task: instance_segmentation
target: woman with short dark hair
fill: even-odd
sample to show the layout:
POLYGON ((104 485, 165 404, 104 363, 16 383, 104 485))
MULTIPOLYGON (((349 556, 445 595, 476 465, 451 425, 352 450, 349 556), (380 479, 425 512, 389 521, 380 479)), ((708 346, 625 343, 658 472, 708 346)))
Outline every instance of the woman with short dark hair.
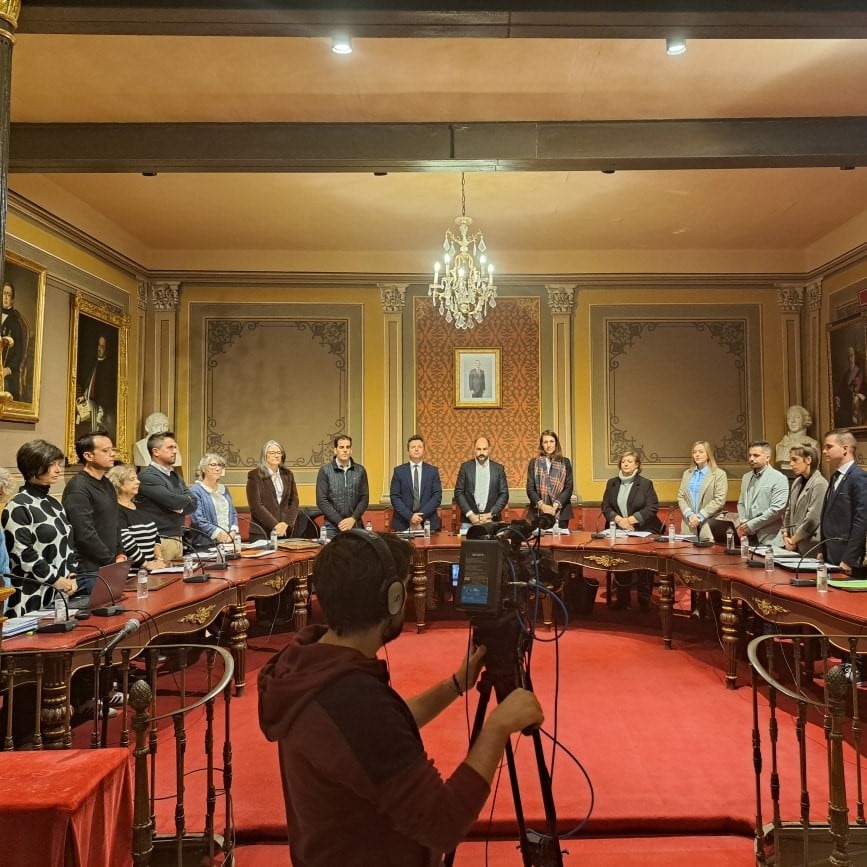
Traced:
MULTIPOLYGON (((628 531, 659 533, 661 524, 657 516, 658 498, 651 480, 640 475, 641 459, 637 451, 629 449, 620 454, 618 475, 608 480, 600 507, 608 523, 614 522, 617 529, 628 531)), ((649 612, 653 575, 646 570, 640 570, 637 576, 637 593, 640 609, 649 612)), ((627 608, 632 580, 631 576, 624 582, 618 581, 616 607, 627 608)))
POLYGON ((10 559, 11 584, 17 591, 9 600, 7 609, 10 616, 22 616, 34 611, 53 608, 55 594, 72 595, 78 588, 75 573, 77 560, 72 542, 72 529, 61 503, 49 494, 50 488, 60 477, 63 471, 64 454, 58 447, 38 438, 23 444, 16 454, 17 465, 24 479, 24 484, 3 510, 0 518, 10 559))

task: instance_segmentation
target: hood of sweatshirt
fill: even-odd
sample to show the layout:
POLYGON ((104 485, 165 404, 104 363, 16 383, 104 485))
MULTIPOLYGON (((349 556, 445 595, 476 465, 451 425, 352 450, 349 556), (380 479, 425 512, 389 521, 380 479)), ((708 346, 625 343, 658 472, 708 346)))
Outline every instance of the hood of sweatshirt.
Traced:
POLYGON ((323 625, 309 626, 293 637, 289 644, 261 670, 258 680, 259 712, 260 727, 269 741, 277 741, 288 733, 296 718, 321 690, 338 679, 352 672, 364 672, 388 683, 388 670, 385 661, 366 657, 354 648, 317 643, 327 630, 323 625))

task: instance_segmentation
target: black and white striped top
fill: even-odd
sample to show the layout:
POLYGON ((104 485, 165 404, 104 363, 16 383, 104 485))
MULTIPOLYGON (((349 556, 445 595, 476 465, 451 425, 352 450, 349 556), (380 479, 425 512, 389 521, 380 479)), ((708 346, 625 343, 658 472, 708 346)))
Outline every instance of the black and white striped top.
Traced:
POLYGON ((130 509, 119 504, 119 524, 123 551, 137 568, 146 562, 155 559, 155 546, 159 543, 160 539, 156 524, 146 518, 137 510, 130 509))

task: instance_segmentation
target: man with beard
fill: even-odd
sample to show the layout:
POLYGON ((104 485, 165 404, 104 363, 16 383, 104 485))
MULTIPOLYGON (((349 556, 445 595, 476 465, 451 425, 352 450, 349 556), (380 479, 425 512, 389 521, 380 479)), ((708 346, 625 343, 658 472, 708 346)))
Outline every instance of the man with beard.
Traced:
POLYGON ((461 465, 454 491, 454 498, 460 508, 462 524, 481 524, 499 521, 502 511, 508 503, 509 493, 504 465, 489 460, 490 446, 487 437, 481 436, 476 439, 474 446, 475 458, 461 465))
POLYGON ((2 361, 3 389, 12 395, 12 399, 18 401, 23 399, 24 385, 23 366, 26 359, 29 331, 26 323, 19 311, 14 308, 15 290, 11 281, 6 281, 3 286, 2 299, 2 322, 0 322, 0 339, 2 339, 2 361))
POLYGON ((298 867, 435 865, 462 840, 485 803, 491 782, 510 735, 544 719, 534 694, 516 688, 492 711, 460 766, 444 781, 425 752, 419 730, 476 682, 485 648, 478 648, 462 662, 457 671, 415 698, 405 701, 389 686, 389 669, 376 652, 400 634, 413 547, 394 536, 351 528, 324 547, 315 560, 313 578, 328 626, 309 626, 264 668, 259 678, 259 717, 265 736, 278 744, 292 863, 298 867))

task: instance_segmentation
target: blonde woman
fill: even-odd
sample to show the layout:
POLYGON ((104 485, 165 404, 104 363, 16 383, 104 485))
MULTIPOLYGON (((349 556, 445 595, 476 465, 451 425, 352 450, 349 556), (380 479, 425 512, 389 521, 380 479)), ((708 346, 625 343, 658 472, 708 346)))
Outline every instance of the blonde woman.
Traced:
POLYGON ((701 525, 701 539, 712 540, 713 536, 710 528, 706 522, 723 510, 728 495, 728 479, 725 471, 716 465, 712 445, 707 441, 696 441, 692 447, 692 466, 684 472, 678 493, 678 506, 682 515, 681 533, 696 533, 701 525))
POLYGON ((118 522, 123 550, 135 567, 151 570, 166 567, 157 525, 138 511, 134 500, 140 485, 135 466, 121 464, 113 466, 106 475, 116 491, 118 503, 118 522))

